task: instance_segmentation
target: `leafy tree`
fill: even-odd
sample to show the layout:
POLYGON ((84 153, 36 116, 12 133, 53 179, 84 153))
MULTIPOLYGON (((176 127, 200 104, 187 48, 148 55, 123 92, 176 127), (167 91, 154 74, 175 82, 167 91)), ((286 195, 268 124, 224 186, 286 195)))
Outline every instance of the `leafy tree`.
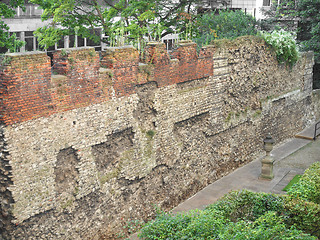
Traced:
MULTIPOLYGON (((308 26, 309 28, 310 38, 301 42, 302 49, 305 50, 311 50, 315 52, 315 59, 319 64, 320 62, 320 0, 299 0, 297 4, 297 9, 296 13, 299 18, 302 25, 308 26)), ((300 32, 304 29, 299 29, 300 32)))
POLYGON ((10 49, 10 50, 15 52, 16 48, 23 46, 23 42, 16 39, 16 35, 14 34, 10 35, 9 32, 9 28, 7 24, 1 19, 4 18, 11 18, 15 16, 15 11, 14 9, 18 7, 24 7, 24 0, 10 0, 6 1, 2 1, 0 4, 0 47, 10 49))
POLYGON ((243 11, 239 10, 235 11, 225 10, 221 10, 218 12, 214 12, 205 14, 197 18, 197 37, 194 39, 198 44, 200 46, 209 44, 212 40, 217 39, 234 39, 240 36, 249 35, 257 35, 256 24, 255 18, 250 15, 246 15, 243 11))
POLYGON ((59 40, 62 36, 75 33, 80 36, 91 38, 97 42, 103 40, 91 33, 94 28, 102 28, 104 33, 112 38, 112 36, 119 34, 124 31, 130 34, 130 38, 141 38, 146 35, 150 38, 154 38, 165 32, 169 33, 173 32, 174 26, 177 20, 177 13, 185 11, 190 12, 194 7, 194 3, 199 0, 182 0, 176 1, 162 0, 120 0, 118 1, 104 0, 30 0, 31 2, 39 5, 44 9, 44 13, 42 17, 45 20, 52 19, 52 23, 49 25, 37 30, 36 34, 39 39, 39 44, 47 47, 52 45, 59 40))

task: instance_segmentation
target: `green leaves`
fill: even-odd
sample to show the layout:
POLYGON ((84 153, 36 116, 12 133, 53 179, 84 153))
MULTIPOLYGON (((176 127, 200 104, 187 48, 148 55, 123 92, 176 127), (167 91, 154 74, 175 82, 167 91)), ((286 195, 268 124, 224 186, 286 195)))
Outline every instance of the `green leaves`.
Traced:
MULTIPOLYGON (((320 205, 313 202, 306 202, 299 197, 264 193, 257 193, 245 190, 233 191, 226 195, 215 203, 209 206, 203 211, 197 210, 175 215, 167 213, 162 213, 157 216, 155 220, 148 222, 142 229, 140 235, 143 239, 169 239, 173 240, 190 239, 198 240, 217 239, 225 240, 234 239, 238 240, 247 239, 259 240, 266 239, 295 239, 316 240, 320 235, 320 205)), ((319 175, 320 163, 311 166, 305 175, 310 175, 311 172, 319 175)), ((314 177, 306 177, 306 182, 312 183, 314 177)), ((308 190, 302 188, 301 192, 308 190)))
POLYGON ((10 35, 8 31, 9 31, 9 28, 7 24, 6 25, 2 19, 3 18, 10 18, 14 17, 15 13, 15 8, 19 6, 20 8, 21 6, 24 10, 24 0, 10 0, 9 4, 4 3, 0 3, 0 47, 4 47, 10 49, 11 51, 15 51, 18 48, 24 45, 24 42, 21 41, 16 39, 16 35, 14 34, 10 35))
POLYGON ((305 171, 305 172, 298 182, 291 187, 288 191, 288 195, 289 195, 296 198, 301 198, 307 201, 310 201, 315 203, 320 204, 320 163, 318 162, 313 164, 305 171))
POLYGON ((268 44, 271 45, 275 52, 279 63, 285 63, 289 65, 289 66, 293 66, 296 62, 298 60, 299 56, 297 45, 291 33, 287 32, 282 29, 280 30, 275 30, 271 33, 265 32, 261 32, 261 35, 268 44))
POLYGON ((39 0, 30 0, 30 2, 40 5, 44 10, 42 17, 43 20, 51 20, 50 24, 36 31, 36 36, 40 39, 39 44, 43 47, 47 48, 55 44, 64 35, 72 35, 76 32, 79 37, 89 38, 97 43, 101 41, 100 36, 93 34, 95 28, 101 28, 105 31, 108 30, 110 23, 106 20, 107 14, 101 4, 96 0, 45 0, 47 1, 39 0))
POLYGON ((61 39, 64 34, 64 31, 60 29, 52 27, 45 26, 45 27, 40 28, 35 31, 34 34, 38 39, 39 43, 40 46, 44 47, 48 46, 52 46, 61 39))
POLYGON ((309 51, 311 50, 315 52, 315 60, 316 62, 320 62, 320 23, 319 25, 320 19, 320 0, 299 0, 297 6, 296 15, 300 20, 302 24, 308 26, 310 30, 311 37, 308 39, 301 42, 301 49, 305 51, 309 51))
POLYGON ((319 26, 320 18, 320 0, 284 0, 280 1, 275 1, 272 5, 270 10, 265 12, 268 18, 262 22, 262 27, 267 28, 267 30, 272 29, 280 23, 289 27, 294 28, 293 20, 299 20, 299 26, 297 30, 298 36, 298 41, 301 50, 306 51, 314 51, 315 55, 315 61, 320 63, 320 24, 319 26), (289 25, 291 20, 291 26, 289 25))
POLYGON ((256 35, 257 31, 255 27, 256 26, 256 22, 255 18, 250 15, 246 15, 243 11, 238 11, 220 10, 218 16, 214 13, 205 14, 201 16, 197 19, 197 37, 193 40, 200 46, 210 44, 211 41, 217 39, 234 39, 240 36, 249 35, 256 35))

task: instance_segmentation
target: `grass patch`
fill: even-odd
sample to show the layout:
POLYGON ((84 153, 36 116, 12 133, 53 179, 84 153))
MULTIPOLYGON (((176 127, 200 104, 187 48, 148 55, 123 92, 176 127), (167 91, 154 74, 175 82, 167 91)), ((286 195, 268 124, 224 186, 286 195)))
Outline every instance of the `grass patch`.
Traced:
POLYGON ((295 177, 289 182, 287 186, 283 188, 283 191, 288 191, 292 186, 294 184, 298 182, 302 176, 303 175, 295 175, 297 176, 293 176, 295 177))

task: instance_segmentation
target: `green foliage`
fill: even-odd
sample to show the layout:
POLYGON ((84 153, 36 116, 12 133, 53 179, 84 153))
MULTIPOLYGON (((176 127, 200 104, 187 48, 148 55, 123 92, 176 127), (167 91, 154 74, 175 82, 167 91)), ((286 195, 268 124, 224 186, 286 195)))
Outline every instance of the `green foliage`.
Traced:
POLYGON ((272 5, 270 10, 265 12, 267 19, 262 22, 263 29, 268 30, 273 30, 275 26, 277 27, 279 26, 293 29, 295 28, 294 24, 287 26, 290 22, 289 19, 293 23, 292 19, 299 19, 299 25, 302 26, 297 29, 299 43, 301 50, 306 51, 314 50, 315 56, 315 61, 320 63, 320 24, 319 26, 320 18, 320 0, 284 0, 280 1, 274 1, 272 5))
POLYGON ((7 65, 9 65, 11 63, 12 59, 10 56, 7 56, 3 54, 1 54, 0 57, 0 66, 7 65))
POLYGON ((198 17, 197 22, 197 37, 193 40, 200 46, 207 45, 211 43, 212 40, 219 39, 234 39, 240 36, 249 35, 256 35, 257 31, 255 27, 256 26, 256 22, 255 18, 250 15, 246 15, 243 11, 237 10, 239 11, 219 10, 218 14, 214 13, 209 13, 198 17))
POLYGON ((193 217, 187 227, 176 233, 177 238, 175 239, 184 239, 197 240, 204 239, 202 240, 209 239, 214 239, 218 237, 220 232, 224 227, 226 225, 230 222, 228 220, 222 216, 220 216, 219 212, 216 212, 212 210, 207 210, 205 211, 199 211, 199 213, 193 217))
POLYGON ((130 43, 135 45, 139 48, 143 48, 145 40, 158 40, 164 34, 173 32, 177 22, 177 14, 186 10, 191 12, 192 6, 199 0, 179 0, 174 2, 167 0, 142 0, 138 1, 130 0, 108 1, 86 0, 29 0, 33 3, 38 4, 45 10, 42 16, 43 21, 53 18, 50 24, 36 31, 36 36, 40 39, 39 44, 43 47, 47 48, 52 45, 64 35, 71 35, 76 33, 79 36, 89 38, 97 42, 104 41, 113 46, 120 46, 126 43, 130 43), (103 33, 109 38, 106 40, 101 39, 96 34, 92 34, 95 28, 103 28, 103 33))
POLYGON ((312 202, 308 202, 301 199, 296 199, 291 197, 287 197, 285 204, 285 210, 283 214, 286 216, 286 224, 290 226, 295 226, 296 228, 320 238, 320 205, 312 202))
POLYGON ((52 19, 49 25, 40 28, 34 33, 38 38, 40 46, 46 48, 53 45, 65 35, 71 35, 76 34, 79 36, 88 38, 96 42, 100 42, 100 37, 93 33, 95 28, 107 29, 110 23, 106 22, 103 8, 97 1, 93 0, 88 1, 84 0, 30 0, 30 2, 40 5, 40 7, 44 9, 44 12, 42 16, 42 20, 47 20, 52 19))
POLYGON ((151 140, 154 136, 156 133, 154 130, 149 130, 146 132, 146 136, 149 137, 147 138, 151 140))
POLYGON ((256 193, 246 190, 231 192, 219 200, 202 211, 198 210, 176 215, 165 213, 160 213, 155 220, 147 223, 142 229, 140 235, 144 239, 223 239, 227 240, 232 239, 306 239, 317 239, 320 235, 320 205, 312 202, 307 202, 301 199, 290 196, 262 193, 256 193))
POLYGON ((159 214, 155 220, 149 222, 143 227, 139 236, 140 237, 152 240, 153 239, 158 239, 156 240, 165 239, 180 239, 178 235, 180 231, 182 231, 188 227, 192 220, 199 213, 196 211, 192 211, 185 214, 171 215, 173 214, 163 213, 159 214))
POLYGON ((307 201, 310 201, 315 203, 320 204, 320 163, 318 162, 313 164, 305 171, 305 172, 297 183, 292 186, 288 191, 288 195, 289 195, 296 198, 301 198, 307 201))
POLYGON ((16 35, 14 34, 10 35, 9 32, 9 28, 7 24, 6 25, 2 19, 3 18, 11 18, 15 16, 15 12, 14 9, 21 6, 24 11, 24 0, 11 0, 7 3, 0 3, 0 47, 3 47, 9 49, 14 52, 15 50, 24 45, 24 42, 17 40, 16 35))
POLYGON ((136 232, 144 223, 144 222, 140 220, 135 219, 133 220, 128 220, 126 223, 123 227, 125 231, 129 234, 132 234, 136 232))
POLYGON ((289 66, 293 66, 296 62, 298 60, 299 56, 297 45, 292 34, 281 29, 282 30, 275 30, 271 33, 266 32, 262 32, 261 35, 269 45, 271 45, 274 50, 276 54, 277 59, 279 63, 285 63, 289 65, 289 66))
MULTIPOLYGON (((298 1, 297 2, 297 8, 295 13, 300 19, 301 23, 309 27, 310 38, 301 42, 301 46, 302 50, 306 51, 310 51, 310 50, 314 51, 315 55, 315 61, 320 63, 320 23, 319 25, 320 19, 320 0, 300 0, 298 1)), ((300 32, 303 29, 299 29, 300 32)))
POLYGON ((214 208, 209 208, 203 211, 192 211, 187 213, 175 215, 164 213, 160 215, 153 221, 147 223, 142 229, 138 237, 145 239, 165 239, 178 240, 186 239, 195 240, 218 239, 223 239, 227 240, 232 239, 293 239, 310 239, 314 240, 317 238, 304 233, 293 226, 287 227, 284 216, 279 215, 276 211, 266 211, 254 220, 252 221, 244 218, 234 222, 227 218, 225 213, 214 208))
POLYGON ((245 219, 253 221, 263 215, 268 211, 277 211, 281 212, 284 208, 284 198, 280 195, 264 193, 256 193, 246 190, 239 191, 235 191, 231 192, 223 197, 214 204, 207 207, 207 209, 213 209, 220 212, 224 217, 229 219, 234 222, 245 219))
POLYGON ((235 223, 231 223, 223 230, 218 239, 224 240, 235 239, 239 240, 246 239, 254 239, 258 240, 263 239, 299 239, 314 240, 318 238, 305 234, 293 227, 287 228, 284 222, 284 218, 282 216, 278 216, 276 212, 269 211, 254 221, 255 222, 241 220, 235 223))

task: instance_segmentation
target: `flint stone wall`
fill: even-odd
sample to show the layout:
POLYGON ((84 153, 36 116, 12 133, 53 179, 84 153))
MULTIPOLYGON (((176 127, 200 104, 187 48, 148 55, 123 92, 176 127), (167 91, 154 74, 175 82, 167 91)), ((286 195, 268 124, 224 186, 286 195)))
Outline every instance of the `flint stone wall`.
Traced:
MULTIPOLYGON (((8 116, 3 121, 0 146, 2 151, 0 175, 1 185, 1 217, 2 239, 98 239, 102 236, 113 240, 128 221, 136 219, 150 220, 154 213, 154 204, 168 211, 201 189, 242 165, 256 158, 262 149, 262 139, 269 133, 279 142, 291 137, 319 116, 319 94, 312 92, 313 53, 303 54, 297 64, 291 69, 277 63, 275 57, 262 40, 251 38, 240 38, 233 42, 220 42, 215 48, 209 47, 197 57, 194 44, 187 43, 174 55, 179 59, 171 59, 161 45, 149 45, 144 63, 139 64, 135 50, 129 47, 126 65, 121 62, 126 57, 126 50, 113 49, 102 54, 101 65, 108 68, 97 69, 97 55, 90 49, 70 50, 71 59, 57 60, 54 68, 65 75, 53 76, 48 84, 51 100, 46 99, 45 104, 52 106, 45 115, 40 109, 30 117, 20 116, 15 118, 10 109, 2 108, 3 116, 8 116), (206 70, 191 72, 189 67, 198 67, 206 70), (95 69, 85 69, 86 62, 95 69), (75 67, 77 62, 81 62, 82 69, 75 67), (78 89, 70 85, 78 83, 78 89), (187 73, 182 72, 184 68, 188 69, 187 73), (91 98, 86 95, 92 92, 91 98), (81 59, 77 59, 77 51, 81 59)), ((11 96, 9 87, 6 96, 11 96)), ((4 99, 9 105, 11 99, 4 99)))

